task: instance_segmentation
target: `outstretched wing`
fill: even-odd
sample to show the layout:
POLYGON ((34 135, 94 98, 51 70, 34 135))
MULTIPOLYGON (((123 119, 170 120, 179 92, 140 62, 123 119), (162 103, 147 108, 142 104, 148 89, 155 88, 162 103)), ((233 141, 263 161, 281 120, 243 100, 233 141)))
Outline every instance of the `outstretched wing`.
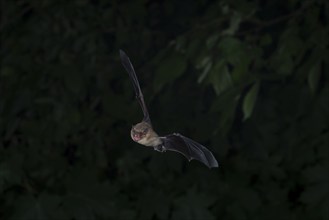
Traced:
POLYGON ((199 161, 203 163, 210 168, 214 167, 218 167, 218 163, 214 156, 213 155, 207 148, 200 144, 180 134, 174 133, 175 134, 168 135, 164 137, 162 137, 164 150, 166 150, 178 152, 182 154, 190 161, 194 159, 199 161))
POLYGON ((120 50, 120 56, 122 63, 124 67, 128 73, 131 79, 135 91, 136 97, 142 109, 144 116, 143 122, 144 121, 145 121, 151 124, 151 122, 149 114, 146 106, 145 103, 142 92, 140 88, 139 82, 136 75, 134 68, 129 58, 124 51, 120 50))

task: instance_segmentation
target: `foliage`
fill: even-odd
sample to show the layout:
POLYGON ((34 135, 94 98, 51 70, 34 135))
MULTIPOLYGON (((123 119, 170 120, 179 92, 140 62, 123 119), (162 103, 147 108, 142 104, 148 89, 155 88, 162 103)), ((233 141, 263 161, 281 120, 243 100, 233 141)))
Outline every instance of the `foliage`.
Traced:
POLYGON ((187 1, 90 1, 86 0, 64 1, 15 1, 2 1, 1 38, 0 113, 0 218, 9 220, 60 219, 183 219, 226 219, 230 220, 259 219, 328 219, 329 196, 328 177, 329 114, 328 99, 328 21, 329 3, 323 0, 292 1, 211 1, 207 0, 187 1), (135 66, 154 125, 160 134, 178 131, 210 147, 220 162, 220 168, 210 170, 195 161, 189 163, 180 155, 173 153, 160 154, 132 142, 129 137, 131 123, 137 123, 143 116, 133 94, 131 83, 119 60, 118 52, 120 48, 127 52, 135 66))

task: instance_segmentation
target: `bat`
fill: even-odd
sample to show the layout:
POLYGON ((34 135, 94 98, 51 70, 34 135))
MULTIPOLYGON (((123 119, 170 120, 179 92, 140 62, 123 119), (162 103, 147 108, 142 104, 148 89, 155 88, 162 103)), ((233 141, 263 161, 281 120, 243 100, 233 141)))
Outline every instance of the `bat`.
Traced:
POLYGON ((120 50, 120 56, 122 64, 129 75, 133 85, 135 91, 136 97, 142 109, 144 116, 143 120, 139 123, 132 126, 131 132, 131 136, 132 140, 142 145, 150 147, 159 152, 173 151, 180 153, 186 157, 190 161, 194 159, 199 161, 204 164, 209 168, 218 167, 218 163, 214 156, 207 148, 191 139, 184 136, 178 133, 175 133, 164 136, 159 136, 153 129, 149 113, 145 104, 144 98, 133 66, 129 58, 124 51, 120 50))

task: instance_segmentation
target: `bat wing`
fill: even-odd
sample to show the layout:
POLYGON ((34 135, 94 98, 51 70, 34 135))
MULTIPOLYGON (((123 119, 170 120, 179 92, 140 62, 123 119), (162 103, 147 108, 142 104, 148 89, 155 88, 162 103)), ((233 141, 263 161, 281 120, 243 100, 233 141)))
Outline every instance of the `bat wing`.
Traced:
POLYGON ((150 124, 151 124, 151 122, 149 114, 146 106, 145 103, 142 92, 140 88, 139 82, 137 77, 133 66, 129 58, 124 51, 120 50, 120 56, 122 63, 124 67, 128 73, 131 79, 135 91, 136 97, 142 109, 144 116, 143 122, 144 120, 150 124))
POLYGON ((194 159, 199 161, 203 163, 210 168, 214 167, 218 167, 218 163, 214 156, 213 155, 207 148, 200 144, 180 134, 174 133, 175 134, 168 135, 164 137, 162 137, 164 150, 166 150, 178 152, 182 154, 190 161, 194 159))

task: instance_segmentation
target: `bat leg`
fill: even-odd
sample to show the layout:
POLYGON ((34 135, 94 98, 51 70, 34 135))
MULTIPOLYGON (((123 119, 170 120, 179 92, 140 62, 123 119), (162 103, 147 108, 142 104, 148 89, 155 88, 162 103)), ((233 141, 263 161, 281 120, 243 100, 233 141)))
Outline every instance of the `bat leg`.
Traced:
POLYGON ((154 149, 155 150, 159 152, 166 152, 166 151, 163 145, 157 145, 159 146, 155 146, 154 149))

